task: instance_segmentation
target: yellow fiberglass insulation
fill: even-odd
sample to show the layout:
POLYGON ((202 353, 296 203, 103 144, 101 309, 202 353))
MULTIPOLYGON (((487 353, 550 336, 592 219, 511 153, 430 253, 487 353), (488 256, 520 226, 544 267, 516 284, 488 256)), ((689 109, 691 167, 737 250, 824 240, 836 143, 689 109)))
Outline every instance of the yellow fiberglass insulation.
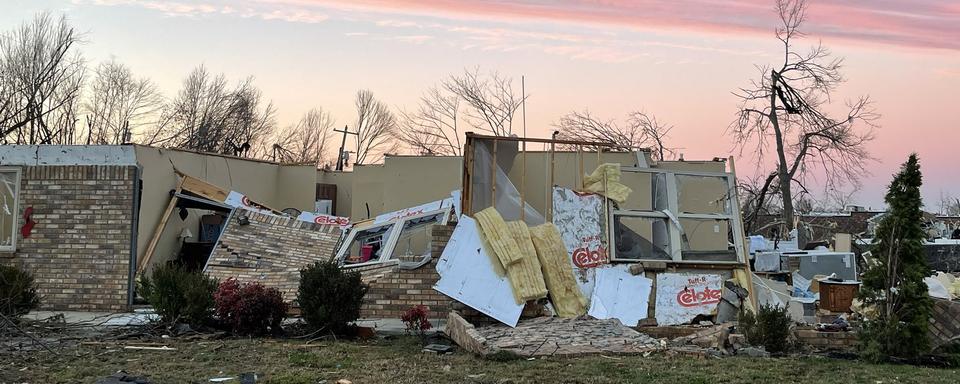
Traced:
POLYGON ((519 262, 522 255, 519 247, 515 239, 510 235, 505 222, 500 214, 492 206, 474 214, 474 217, 480 226, 481 234, 489 245, 491 246, 497 258, 505 269, 510 265, 519 262))
POLYGON ((558 229, 551 222, 529 228, 530 233, 540 264, 544 280, 548 289, 551 301, 559 317, 570 318, 585 314, 587 310, 587 300, 583 295, 576 281, 567 252, 558 229))
POLYGON ((620 183, 621 173, 620 164, 616 163, 604 163, 595 169, 590 175, 586 175, 584 179, 584 187, 586 191, 600 194, 609 198, 621 204, 625 202, 628 196, 633 191, 628 187, 620 183))
POLYGON ((507 223, 507 229, 519 246, 521 257, 519 262, 507 266, 507 274, 511 283, 517 303, 522 303, 527 301, 547 297, 547 291, 539 260, 527 225, 522 221, 512 221, 507 223))

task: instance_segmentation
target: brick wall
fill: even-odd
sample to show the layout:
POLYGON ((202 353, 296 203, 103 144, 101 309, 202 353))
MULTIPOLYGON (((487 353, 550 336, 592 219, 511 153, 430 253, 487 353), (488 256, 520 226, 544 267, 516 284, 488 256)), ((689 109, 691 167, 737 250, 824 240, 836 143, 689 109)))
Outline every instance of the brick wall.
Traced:
POLYGON ((342 231, 338 226, 316 224, 302 221, 292 218, 277 217, 249 211, 242 211, 249 219, 249 225, 240 225, 237 219, 240 211, 236 212, 227 224, 211 257, 205 270, 207 274, 222 280, 233 277, 242 282, 260 282, 269 287, 277 287, 282 293, 287 302, 295 300, 299 284, 299 270, 318 261, 325 261, 331 259, 342 231))
POLYGON ((928 330, 930 338, 930 345, 934 348, 950 343, 952 339, 960 335, 960 302, 956 302, 937 298, 933 298, 933 313, 929 321, 930 322, 928 330))
POLYGON ((131 238, 134 222, 134 194, 137 183, 135 166, 24 166, 22 170, 21 187, 19 200, 20 224, 23 225, 22 213, 28 207, 33 207, 33 219, 36 223, 29 238, 18 238, 16 254, 0 253, 0 263, 19 265, 33 272, 42 298, 41 310, 121 311, 127 309, 131 238))
POLYGON ((383 266, 366 268, 359 271, 370 286, 361 311, 361 318, 382 319, 399 318, 402 313, 414 305, 424 305, 430 308, 432 318, 446 318, 452 302, 450 298, 436 291, 432 287, 439 279, 439 275, 436 270, 436 264, 453 231, 454 226, 433 226, 431 230, 431 252, 432 258, 430 262, 416 269, 408 270, 399 268, 399 264, 390 264, 383 266))
POLYGON ((844 332, 824 332, 818 331, 810 327, 805 327, 794 330, 794 334, 801 343, 811 347, 816 350, 852 350, 856 348, 859 342, 857 333, 852 331, 844 332))

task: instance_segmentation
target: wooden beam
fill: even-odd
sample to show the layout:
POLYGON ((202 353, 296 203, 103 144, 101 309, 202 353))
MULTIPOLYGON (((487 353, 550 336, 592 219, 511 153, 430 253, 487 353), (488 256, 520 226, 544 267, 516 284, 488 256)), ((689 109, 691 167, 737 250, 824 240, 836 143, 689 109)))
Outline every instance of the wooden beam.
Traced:
MULTIPOLYGON (((138 260, 137 267, 137 275, 142 274, 152 257, 154 253, 162 233, 165 228, 170 217, 177 203, 178 199, 175 195, 171 195, 170 200, 156 228, 142 259, 138 260)), ((186 178, 184 176, 178 183, 175 189, 175 193, 181 193, 186 178)))
POLYGON ((230 192, 200 179, 178 172, 178 173, 182 178, 182 189, 188 192, 205 198, 213 201, 222 202, 226 199, 230 192))

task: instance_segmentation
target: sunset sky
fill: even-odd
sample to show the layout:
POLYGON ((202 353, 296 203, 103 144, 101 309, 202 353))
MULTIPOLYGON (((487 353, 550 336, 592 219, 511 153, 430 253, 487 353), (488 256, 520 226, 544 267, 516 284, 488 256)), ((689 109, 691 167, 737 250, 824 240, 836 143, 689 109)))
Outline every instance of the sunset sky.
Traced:
MULTIPOLYGON (((249 75, 278 108, 280 126, 291 123, 312 106, 331 111, 340 126, 353 122, 352 96, 359 89, 367 89, 395 108, 413 108, 422 91, 447 75, 475 67, 526 80, 528 135, 547 137, 555 121, 566 112, 586 109, 600 117, 622 119, 631 110, 644 110, 675 126, 668 141, 689 159, 706 159, 732 154, 732 141, 724 134, 736 111, 737 99, 730 93, 756 76, 755 65, 775 64, 782 60, 780 42, 772 35, 777 22, 772 0, 530 0, 209 0, 185 1, 109 0, 3 0, 0 4, 0 30, 10 30, 43 9, 65 13, 73 25, 86 32, 82 51, 91 65, 113 57, 129 66, 137 75, 152 78, 169 98, 176 93, 183 78, 200 63, 237 81, 249 75)), ((856 200, 880 209, 886 183, 911 151, 919 152, 924 173, 927 210, 935 210, 941 192, 960 195, 960 127, 952 113, 960 99, 960 2, 953 0, 811 0, 805 45, 821 41, 846 60, 843 72, 848 80, 835 95, 835 102, 869 93, 883 117, 870 150, 878 159, 856 200)), ((754 171, 749 157, 736 162, 742 174, 754 171)))

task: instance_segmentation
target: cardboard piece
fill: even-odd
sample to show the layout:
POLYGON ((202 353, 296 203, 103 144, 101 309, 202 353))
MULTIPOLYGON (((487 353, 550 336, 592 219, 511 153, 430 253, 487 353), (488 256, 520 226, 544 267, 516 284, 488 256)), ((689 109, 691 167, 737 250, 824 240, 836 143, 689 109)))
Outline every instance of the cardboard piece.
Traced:
POLYGON ((616 318, 625 326, 636 326, 640 320, 647 317, 648 303, 653 281, 643 276, 636 276, 631 274, 626 265, 619 265, 601 268, 596 270, 594 291, 588 315, 598 319, 605 319, 616 318))
POLYGON ((721 299, 721 291, 723 280, 722 275, 706 274, 661 273, 657 277, 657 286, 655 314, 658 325, 676 325, 688 323, 698 315, 709 315, 714 314, 721 299))
POLYGON ((511 327, 516 326, 523 308, 523 304, 517 304, 513 297, 513 290, 506 276, 497 274, 491 252, 481 240, 479 228, 474 219, 465 215, 460 217, 457 225, 437 263, 436 269, 440 276, 439 281, 434 285, 434 289, 511 327))

